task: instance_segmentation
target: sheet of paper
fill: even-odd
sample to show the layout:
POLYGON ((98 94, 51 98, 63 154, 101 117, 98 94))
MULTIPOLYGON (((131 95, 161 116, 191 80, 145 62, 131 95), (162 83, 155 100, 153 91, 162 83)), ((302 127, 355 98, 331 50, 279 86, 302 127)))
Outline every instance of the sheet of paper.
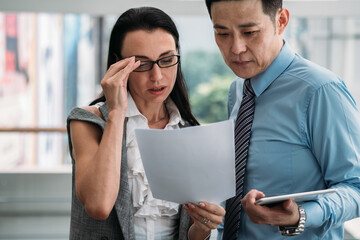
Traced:
POLYGON ((234 128, 232 119, 220 122, 201 126, 196 126, 172 130, 136 129, 135 132, 146 175, 154 198, 180 203, 207 201, 213 203, 219 203, 235 195, 235 165, 234 142, 234 128))

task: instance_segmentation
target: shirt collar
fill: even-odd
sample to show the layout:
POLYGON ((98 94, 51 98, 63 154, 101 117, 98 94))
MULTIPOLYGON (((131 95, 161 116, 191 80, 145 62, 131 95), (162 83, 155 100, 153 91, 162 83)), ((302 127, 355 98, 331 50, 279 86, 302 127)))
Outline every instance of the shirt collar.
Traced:
POLYGON ((132 97, 129 91, 127 93, 128 106, 127 109, 126 114, 125 116, 129 118, 132 117, 140 115, 142 115, 138 109, 135 102, 132 97))
POLYGON ((185 121, 182 119, 179 111, 176 105, 172 100, 170 96, 166 102, 166 106, 168 110, 170 117, 168 125, 176 125, 180 123, 181 125, 185 125, 185 121))
POLYGON ((288 67, 293 60, 295 56, 295 52, 291 49, 288 43, 284 40, 284 44, 279 54, 275 59, 265 71, 251 78, 251 84, 254 91, 256 95, 257 96, 261 95, 274 80, 288 67))
MULTIPOLYGON (((185 125, 185 121, 182 119, 179 111, 176 105, 172 100, 170 97, 166 100, 166 106, 170 116, 169 123, 166 125, 176 125, 180 123, 182 124, 180 125, 185 125)), ((125 116, 129 118, 137 116, 141 116, 145 118, 138 109, 134 100, 129 92, 128 91, 127 97, 128 101, 128 105, 127 109, 126 114, 125 116)))

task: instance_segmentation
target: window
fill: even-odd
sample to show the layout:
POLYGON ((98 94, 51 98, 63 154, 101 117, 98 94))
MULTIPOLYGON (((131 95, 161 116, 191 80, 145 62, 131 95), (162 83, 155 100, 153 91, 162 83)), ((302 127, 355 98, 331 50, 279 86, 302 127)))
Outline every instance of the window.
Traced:
MULTIPOLYGON (((73 107, 86 105, 100 93, 101 89, 99 83, 105 72, 108 42, 111 29, 117 17, 116 15, 65 14, 59 13, 20 13, 0 12, 0 104, 2 112, 0 116, 0 172, 4 173, 26 169, 63 171, 70 173, 71 162, 68 151, 65 127, 66 116, 73 107)), ((227 118, 226 105, 228 86, 235 76, 224 63, 214 40, 211 22, 204 9, 199 15, 191 15, 171 14, 179 28, 183 69, 189 90, 192 107, 197 118, 203 123, 216 122, 227 118)), ((284 37, 296 51, 306 58, 335 72, 344 80, 356 102, 360 103, 360 68, 360 15, 352 14, 348 17, 326 14, 315 17, 302 15, 295 11, 297 16, 292 17, 285 33, 284 37)), ((346 239, 360 238, 360 232, 352 227, 347 227, 346 239)), ((323 10, 318 8, 318 12, 323 10)))

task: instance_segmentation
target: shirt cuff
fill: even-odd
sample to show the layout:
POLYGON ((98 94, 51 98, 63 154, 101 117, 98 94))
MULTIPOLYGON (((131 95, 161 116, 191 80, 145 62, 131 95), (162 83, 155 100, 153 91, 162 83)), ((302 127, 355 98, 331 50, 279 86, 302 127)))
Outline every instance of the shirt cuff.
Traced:
POLYGON ((311 201, 307 202, 304 202, 301 204, 305 210, 306 214, 305 230, 307 227, 311 228, 315 228, 320 227, 323 223, 323 211, 320 205, 315 201, 311 201))

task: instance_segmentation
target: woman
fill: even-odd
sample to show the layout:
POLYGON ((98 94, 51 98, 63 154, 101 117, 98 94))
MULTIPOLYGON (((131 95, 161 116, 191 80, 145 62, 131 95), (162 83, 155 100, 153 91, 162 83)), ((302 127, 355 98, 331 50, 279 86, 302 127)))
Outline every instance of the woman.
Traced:
POLYGON ((167 14, 156 8, 145 7, 129 10, 120 16, 111 33, 108 57, 108 69, 101 83, 103 90, 103 96, 95 100, 87 107, 73 109, 68 118, 68 129, 70 150, 73 161, 73 188, 70 239, 188 239, 208 239, 212 229, 222 222, 225 211, 221 206, 203 202, 198 205, 189 203, 183 206, 173 203, 153 198, 145 174, 134 134, 134 128, 174 129, 199 124, 191 112, 184 81, 181 71, 179 51, 179 37, 175 24, 167 14))

